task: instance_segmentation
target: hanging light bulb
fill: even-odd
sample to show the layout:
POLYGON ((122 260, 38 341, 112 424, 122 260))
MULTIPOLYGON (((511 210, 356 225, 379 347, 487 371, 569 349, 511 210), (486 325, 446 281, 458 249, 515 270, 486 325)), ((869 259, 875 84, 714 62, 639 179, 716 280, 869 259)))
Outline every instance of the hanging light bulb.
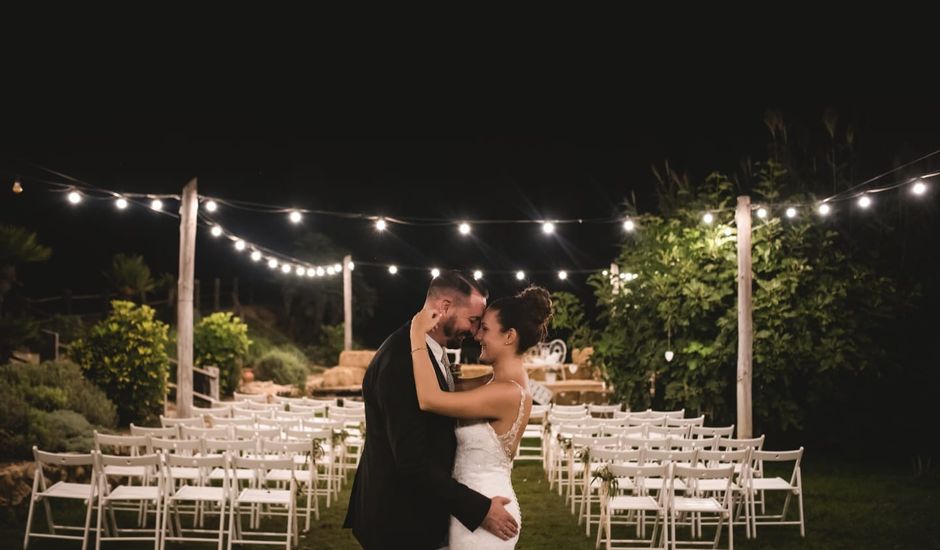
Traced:
POLYGON ((479 270, 475 270, 473 273, 473 278, 476 280, 478 280, 482 278, 483 276, 483 272, 479 270))
POLYGON ((322 266, 318 266, 316 269, 316 274, 319 278, 320 277, 324 276, 325 272, 324 268, 322 266))
POLYGON ((868 195, 864 194, 859 198, 858 203, 859 207, 866 209, 873 203, 871 199, 868 195))
POLYGON ((281 267, 281 269, 282 273, 287 274, 291 272, 291 266, 288 264, 283 264, 281 267))
POLYGON ((555 224, 551 222, 544 222, 542 225, 542 230, 546 235, 554 233, 555 229, 555 224))
MULTIPOLYGON (((926 193, 927 189, 927 184, 922 180, 917 180, 913 185, 911 190, 913 194, 918 195, 922 195, 926 193)), ((14 190, 16 193, 15 189, 14 190)))
POLYGON ((434 268, 431 270, 431 274, 432 278, 436 278, 440 276, 440 271, 438 268, 434 268))
POLYGON ((667 362, 671 362, 673 360, 674 356, 675 355, 673 351, 669 350, 670 351, 666 351, 664 355, 667 362))
POLYGON ((387 223, 385 219, 383 218, 379 218, 375 223, 375 227, 379 232, 384 231, 387 227, 387 223))
POLYGON ((521 281, 525 279, 525 275, 524 271, 521 271, 521 270, 517 272, 515 276, 516 276, 517 280, 521 281))
POLYGON ((68 201, 72 204, 79 204, 82 200, 82 195, 77 191, 73 190, 68 193, 67 197, 68 201))
POLYGON ((825 216, 829 214, 831 210, 831 208, 827 203, 823 203, 818 206, 818 211, 820 215, 825 216))
POLYGON ((277 268, 279 264, 277 260, 273 258, 272 258, 270 259, 269 259, 267 264, 269 268, 273 269, 277 268))
POLYGON ((122 210, 126 209, 128 205, 128 201, 124 198, 123 197, 119 197, 115 202, 115 206, 120 210, 122 210))
POLYGON ((623 229, 628 232, 631 232, 635 230, 635 222, 632 220, 628 219, 623 222, 623 229))
POLYGON ((795 207, 788 207, 785 212, 786 216, 791 219, 796 217, 797 215, 797 211, 795 207))
POLYGON ((603 270, 602 273, 602 275, 606 277, 607 276, 609 275, 609 271, 607 270, 603 270))
POLYGON ((289 217, 290 222, 296 224, 302 221, 302 215, 299 211, 295 210, 290 212, 288 217, 289 217))
POLYGON ((245 250, 246 246, 245 242, 240 239, 235 242, 234 246, 237 251, 241 251, 245 250))
POLYGON ((331 276, 335 274, 336 272, 333 266, 328 266, 326 269, 326 273, 331 276))
POLYGON ((343 271, 342 266, 340 263, 335 263, 337 264, 334 264, 333 268, 336 273, 339 273, 343 271))
POLYGON ((163 207, 163 203, 162 200, 158 199, 153 199, 151 202, 150 206, 152 210, 157 211, 162 211, 163 207))
POLYGON ((295 271, 296 275, 301 276, 305 275, 306 273, 306 269, 302 267, 298 266, 295 271))
POLYGON ((558 272, 558 278, 561 280, 566 280, 568 276, 567 272, 563 270, 558 272))
POLYGON ((218 207, 217 203, 213 200, 208 200, 205 204, 206 210, 211 213, 216 211, 218 207))
POLYGON ((15 194, 19 194, 23 192, 23 187, 19 178, 16 178, 12 186, 12 192, 15 194))
POLYGON ((703 222, 706 224, 710 224, 714 221, 714 217, 712 213, 709 212, 703 215, 703 222))
POLYGON ((211 229, 211 233, 213 237, 217 237, 221 236, 223 232, 222 228, 218 225, 214 225, 211 229))
POLYGON ((460 233, 463 235, 468 235, 471 231, 471 227, 468 223, 464 222, 460 223, 458 228, 460 233))
POLYGON ((768 214, 768 211, 764 208, 762 207, 757 210, 757 216, 762 219, 766 218, 768 214))
POLYGON ((250 257, 252 261, 257 262, 261 260, 262 256, 261 252, 255 250, 251 253, 250 257))
POLYGON ((315 277, 316 275, 316 269, 312 267, 308 267, 306 270, 306 275, 309 277, 315 277))
POLYGON ((393 275, 397 274, 398 270, 397 266, 393 265, 392 265, 388 267, 388 272, 393 275))
POLYGON ((347 266, 350 271, 352 271, 355 269, 355 265, 354 262, 350 261, 351 262, 348 262, 347 266))

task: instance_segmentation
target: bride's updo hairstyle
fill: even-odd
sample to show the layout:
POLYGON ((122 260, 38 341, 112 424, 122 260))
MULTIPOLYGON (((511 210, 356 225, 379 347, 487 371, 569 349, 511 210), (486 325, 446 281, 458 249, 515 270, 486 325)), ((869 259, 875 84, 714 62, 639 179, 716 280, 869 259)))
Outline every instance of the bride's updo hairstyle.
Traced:
POLYGON ((549 294, 544 288, 536 286, 530 286, 514 296, 496 299, 486 309, 496 311, 503 333, 514 328, 518 335, 516 354, 521 354, 546 338, 548 330, 548 324, 552 316, 552 302, 549 294))

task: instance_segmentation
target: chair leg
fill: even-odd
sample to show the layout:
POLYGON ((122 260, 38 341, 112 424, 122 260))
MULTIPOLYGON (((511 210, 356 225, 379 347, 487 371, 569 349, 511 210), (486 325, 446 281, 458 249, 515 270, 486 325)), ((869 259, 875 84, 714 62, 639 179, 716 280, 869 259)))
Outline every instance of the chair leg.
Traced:
MULTIPOLYGON (((35 505, 36 501, 36 497, 31 495, 30 500, 30 504, 29 508, 23 545, 23 549, 26 550, 28 546, 34 512, 35 505)), ((86 534, 86 540, 87 538, 87 532, 86 534)))
POLYGON ((805 538, 805 527, 803 505, 803 498, 802 489, 798 494, 798 504, 800 523, 800 531, 801 537, 805 538))
POLYGON ((90 498, 86 503, 86 514, 84 528, 84 532, 82 546, 82 550, 86 550, 88 544, 88 540, 90 531, 90 525, 92 512, 95 505, 94 501, 90 498))
POLYGON ((97 515, 96 542, 95 550, 100 550, 101 539, 102 535, 102 519, 104 515, 103 504, 103 498, 99 495, 97 515))

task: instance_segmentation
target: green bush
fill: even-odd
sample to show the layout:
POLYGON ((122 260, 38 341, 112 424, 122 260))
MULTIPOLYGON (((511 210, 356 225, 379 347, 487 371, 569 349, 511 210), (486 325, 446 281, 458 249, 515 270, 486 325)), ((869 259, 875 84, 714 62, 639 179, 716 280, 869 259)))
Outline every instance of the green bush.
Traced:
POLYGON ((5 381, 0 387, 0 458, 29 458, 32 444, 49 451, 88 451, 91 443, 91 432, 96 426, 105 429, 114 429, 117 421, 116 407, 101 390, 84 378, 78 365, 67 361, 59 361, 35 365, 11 364, 0 366, 0 376, 5 381))
POLYGON ((326 366, 336 366, 339 362, 339 355, 344 349, 344 326, 342 323, 333 325, 323 325, 317 344, 306 347, 307 355, 314 364, 326 366))
POLYGON ((91 327, 87 337, 72 344, 70 354, 81 366, 87 377, 116 401, 120 422, 151 423, 162 410, 166 389, 169 367, 167 348, 169 342, 167 325, 154 319, 154 310, 146 305, 138 306, 129 301, 113 300, 110 316, 91 327))
POLYGON ((260 359, 254 368, 255 378, 259 380, 271 380, 279 384, 288 384, 293 385, 303 390, 305 386, 308 372, 306 362, 302 360, 294 353, 280 349, 272 349, 260 359))
POLYGON ((241 372, 241 366, 248 355, 252 341, 248 338, 248 326, 230 312, 216 312, 202 319, 194 328, 194 363, 198 366, 217 366, 220 370, 220 389, 225 394, 229 394, 238 388, 241 372))

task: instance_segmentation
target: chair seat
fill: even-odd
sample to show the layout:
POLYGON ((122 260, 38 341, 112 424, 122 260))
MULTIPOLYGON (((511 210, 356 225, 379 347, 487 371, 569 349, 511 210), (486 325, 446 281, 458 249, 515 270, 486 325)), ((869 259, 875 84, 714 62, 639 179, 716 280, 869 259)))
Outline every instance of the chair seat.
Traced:
POLYGON ((791 490, 795 492, 797 491, 796 487, 792 486, 789 482, 776 476, 775 478, 756 478, 750 481, 754 490, 791 490))
POLYGON ((275 504, 288 505, 290 502, 290 491, 286 490, 266 489, 243 489, 237 498, 237 502, 241 504, 245 503, 250 504, 275 504))
MULTIPOLYGON (((696 488, 701 491, 724 491, 728 487, 728 483, 727 479, 707 479, 705 480, 699 480, 697 483, 696 488)), ((730 485, 732 491, 740 489, 736 483, 732 482, 730 485)))
POLYGON ((704 512, 721 513, 726 511, 716 499, 709 498, 675 497, 673 506, 676 511, 685 512, 704 512))
MULTIPOLYGON (((255 474, 254 470, 242 469, 235 469, 235 478, 242 481, 252 480, 255 478, 255 474)), ((225 468, 214 468, 209 476, 209 479, 215 481, 225 479, 225 468)))
POLYGON ((87 500, 92 492, 92 486, 88 484, 61 482, 57 482, 45 491, 36 496, 52 498, 61 498, 87 500))
POLYGON ((109 465, 104 467, 104 473, 109 476, 141 477, 146 476, 146 469, 142 466, 123 466, 109 465))
POLYGON ((656 500, 648 496, 617 496, 609 499, 608 506, 610 510, 660 510, 660 507, 656 500))
POLYGON ((183 486, 173 495, 169 497, 172 500, 195 501, 206 501, 219 502, 225 499, 226 495, 224 489, 216 487, 183 486))
POLYGON ((132 486, 122 485, 113 489, 104 499, 109 501, 132 500, 156 500, 160 497, 159 488, 151 486, 132 486))

